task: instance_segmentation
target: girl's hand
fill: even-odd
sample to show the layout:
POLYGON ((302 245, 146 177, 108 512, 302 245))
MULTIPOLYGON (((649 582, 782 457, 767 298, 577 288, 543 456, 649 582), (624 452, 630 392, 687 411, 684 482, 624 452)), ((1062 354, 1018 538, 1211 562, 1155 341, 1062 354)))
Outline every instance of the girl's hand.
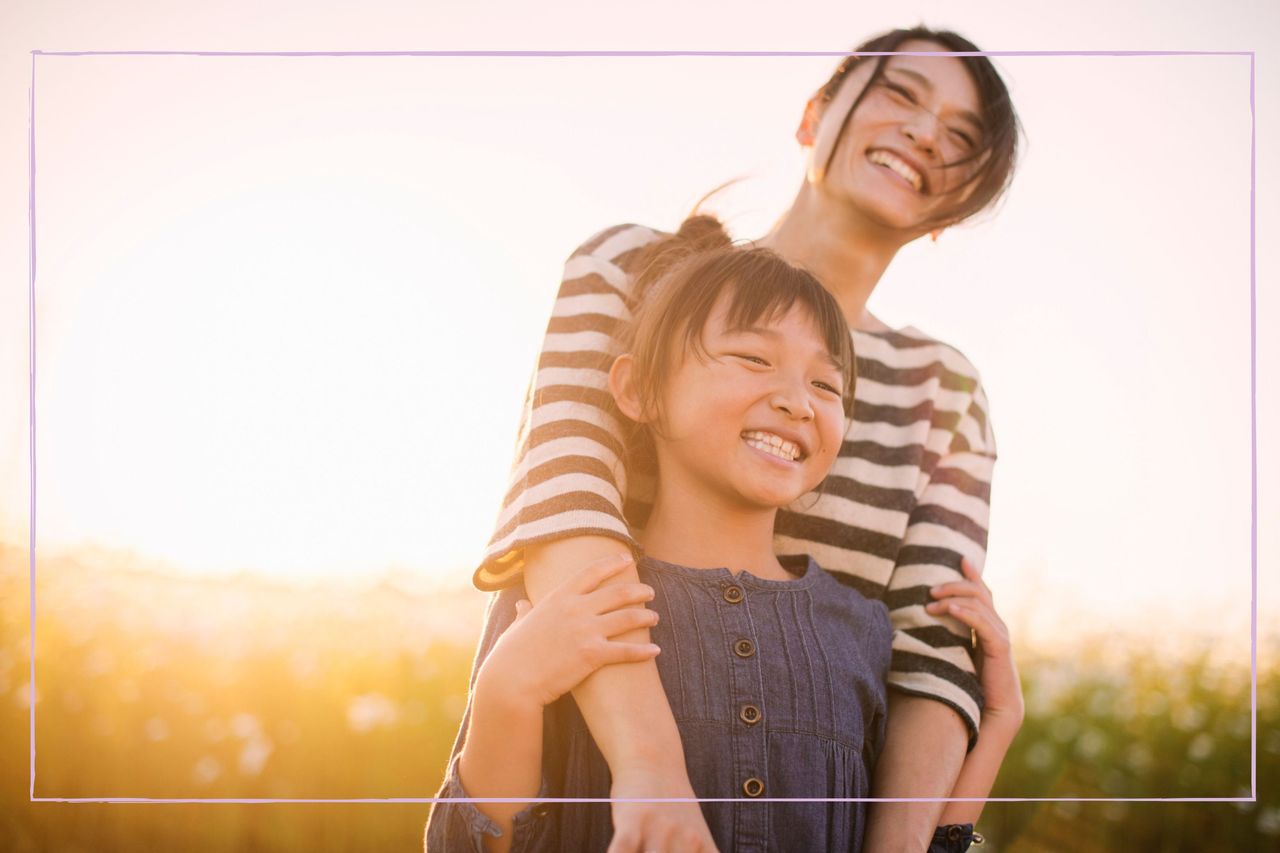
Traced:
POLYGON ((692 800, 697 796, 684 773, 677 782, 662 768, 624 768, 622 772, 613 776, 610 794, 615 800, 612 805, 614 834, 606 853, 718 853, 699 802, 692 800), (688 802, 627 802, 623 800, 652 797, 688 798, 688 802))
POLYGON ((477 690, 482 679, 490 695, 501 695, 521 704, 532 702, 543 708, 571 690, 600 667, 610 664, 643 661, 655 657, 660 651, 656 644, 612 639, 637 629, 651 627, 658 622, 658 614, 641 606, 655 595, 651 587, 638 583, 602 584, 631 564, 630 558, 611 557, 595 564, 563 581, 535 607, 525 599, 518 602, 516 619, 494 644, 477 677, 477 690))
POLYGON ((956 618, 975 632, 982 654, 976 663, 985 699, 982 728, 986 731, 989 720, 1010 724, 1014 730, 1021 725, 1024 713, 1024 703, 1007 627, 994 608, 991 591, 982 580, 980 574, 967 559, 962 559, 961 568, 966 580, 943 584, 932 588, 929 593, 939 600, 926 604, 926 611, 936 615, 945 614, 956 618))

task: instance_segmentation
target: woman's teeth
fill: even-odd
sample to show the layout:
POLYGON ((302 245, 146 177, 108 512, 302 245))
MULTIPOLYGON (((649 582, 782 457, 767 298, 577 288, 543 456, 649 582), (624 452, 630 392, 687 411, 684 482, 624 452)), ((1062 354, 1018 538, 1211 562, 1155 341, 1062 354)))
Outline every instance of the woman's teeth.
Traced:
POLYGON ((771 454, 787 461, 796 461, 800 455, 800 448, 795 444, 770 433, 757 431, 743 432, 743 437, 749 446, 771 454))
POLYGON ((908 181, 917 191, 921 191, 923 186, 923 178, 915 169, 899 158, 888 152, 877 150, 872 152, 867 156, 871 162, 887 167, 908 181))

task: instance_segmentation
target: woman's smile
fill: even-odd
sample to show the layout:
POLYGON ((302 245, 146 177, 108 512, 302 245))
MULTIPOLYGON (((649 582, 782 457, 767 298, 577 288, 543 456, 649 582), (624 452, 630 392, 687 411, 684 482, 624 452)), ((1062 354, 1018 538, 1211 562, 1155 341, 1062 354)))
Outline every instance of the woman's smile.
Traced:
POLYGON ((908 158, 883 148, 870 149, 867 155, 867 160, 872 163, 885 169, 901 182, 909 186, 918 193, 927 194, 927 184, 924 170, 911 162, 908 158))

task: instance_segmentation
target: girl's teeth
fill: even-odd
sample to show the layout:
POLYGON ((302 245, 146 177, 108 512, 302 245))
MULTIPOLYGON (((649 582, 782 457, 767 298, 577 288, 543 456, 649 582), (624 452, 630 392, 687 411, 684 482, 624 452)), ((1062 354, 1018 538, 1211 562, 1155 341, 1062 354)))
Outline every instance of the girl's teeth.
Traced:
POLYGON ((744 437, 749 445, 788 461, 795 461, 799 456, 799 447, 772 434, 753 432, 747 433, 744 437))

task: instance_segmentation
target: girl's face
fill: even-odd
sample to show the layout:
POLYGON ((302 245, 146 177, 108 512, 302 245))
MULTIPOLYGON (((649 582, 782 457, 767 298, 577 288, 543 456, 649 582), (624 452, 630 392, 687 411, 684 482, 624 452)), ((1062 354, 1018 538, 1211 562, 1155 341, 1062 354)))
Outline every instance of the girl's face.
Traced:
MULTIPOLYGON (((814 139, 815 162, 836 146, 819 184, 823 192, 847 200, 869 218, 888 228, 923 233, 922 224, 960 208, 966 193, 948 194, 971 174, 976 164, 951 165, 973 153, 982 142, 981 105, 978 88, 958 57, 891 56, 852 116, 847 112, 855 97, 867 86, 875 63, 870 56, 860 61, 846 77, 839 90, 821 113, 814 139), (842 133, 839 126, 848 118, 842 133)), ((898 48, 903 51, 937 51, 945 48, 927 41, 906 41, 898 48)))
POLYGON ((686 352, 666 384, 661 423, 655 434, 663 479, 676 475, 686 489, 698 484, 735 506, 758 509, 782 507, 816 487, 828 472, 838 452, 844 432, 843 378, 807 311, 797 305, 778 321, 762 321, 754 328, 736 331, 726 328, 727 297, 723 297, 710 316, 702 337, 707 358, 686 352))

